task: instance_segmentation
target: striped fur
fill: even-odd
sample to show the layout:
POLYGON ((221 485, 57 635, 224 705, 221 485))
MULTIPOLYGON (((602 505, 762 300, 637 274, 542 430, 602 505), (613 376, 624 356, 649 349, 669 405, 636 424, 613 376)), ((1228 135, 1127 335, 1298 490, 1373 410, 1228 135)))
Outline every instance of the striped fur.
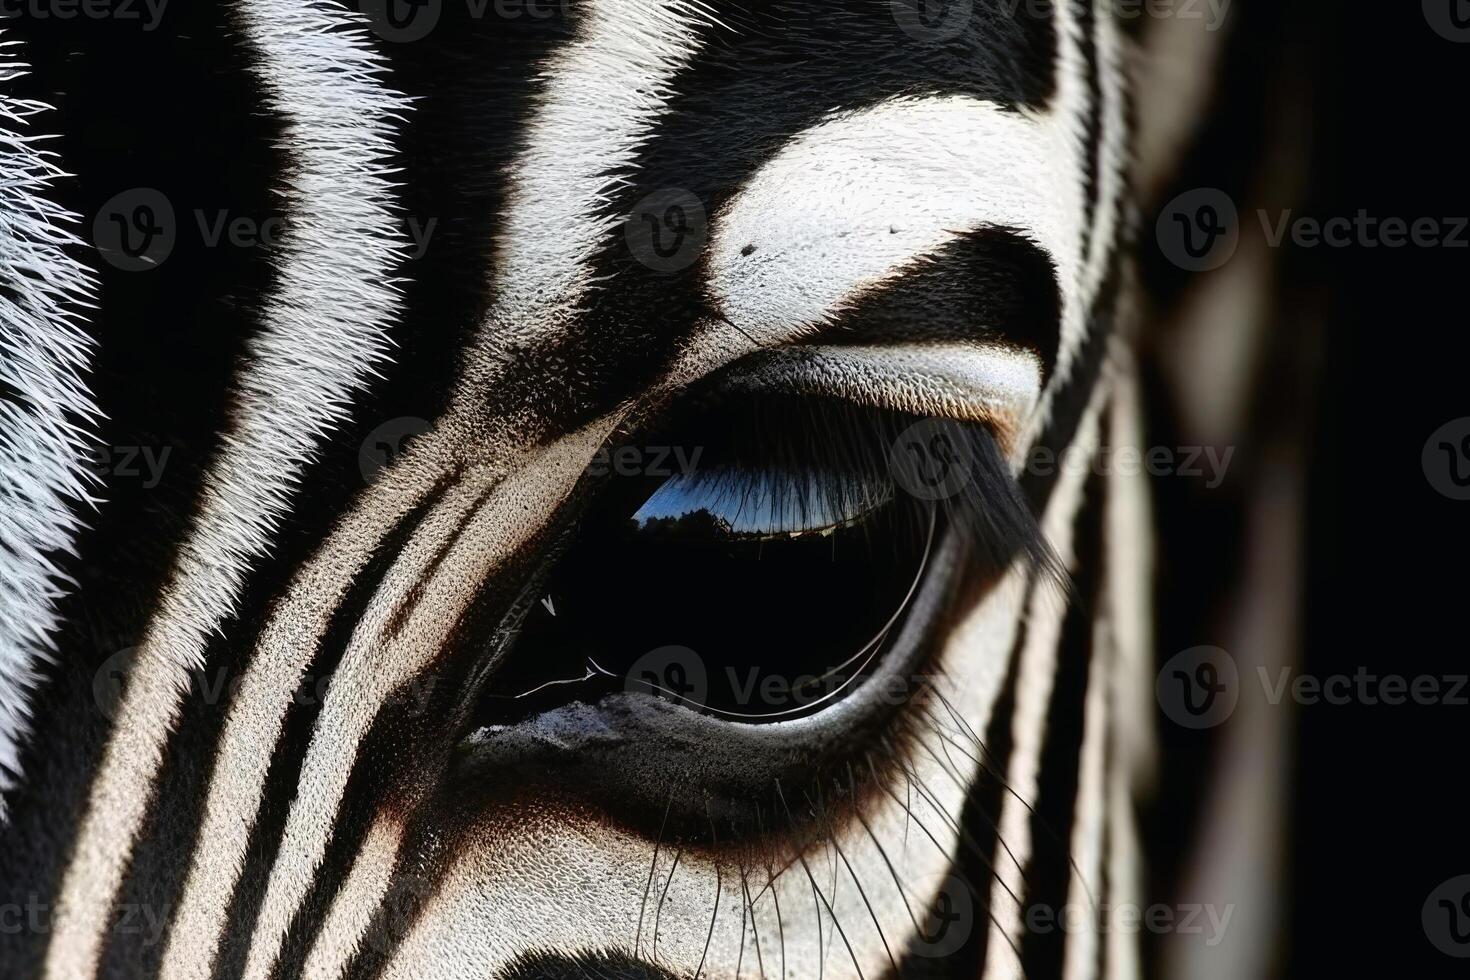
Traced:
MULTIPOLYGON (((90 427, 98 411, 83 379, 92 343, 77 322, 94 286, 90 275, 65 249, 80 243, 71 228, 77 218, 47 198, 47 185, 64 175, 52 156, 39 147, 35 122, 49 107, 37 101, 11 98, 0 91, 0 277, 6 293, 0 300, 0 494, 0 823, 5 819, 5 797, 19 768, 19 746, 28 733, 28 697, 50 655, 57 623, 54 603, 65 583, 52 554, 70 550, 79 521, 78 505, 90 502, 90 427)), ((15 43, 0 33, 0 86, 23 76, 28 68, 14 52, 15 43)))
MULTIPOLYGON (((219 112, 266 129, 269 178, 225 176, 276 198, 286 233, 251 256, 192 251, 211 301, 242 311, 243 332, 200 341, 229 382, 190 443, 196 468, 168 477, 169 506, 104 499, 101 531, 76 536, 89 569, 111 569, 136 536, 161 540, 162 557, 139 558, 138 602, 127 585, 90 570, 67 598, 46 555, 73 535, 89 404, 82 378, 92 339, 75 328, 73 306, 90 296, 54 168, 0 131, 0 167, 23 195, 0 196, 0 267, 8 304, 33 248, 50 250, 66 275, 10 322, 0 350, 35 344, 49 355, 0 375, 33 403, 35 431, 0 444, 0 470, 16 446, 38 446, 54 469, 7 510, 27 516, 26 535, 0 554, 0 594, 19 629, 0 651, 0 769, 22 773, 0 855, 0 899, 44 906, 48 925, 0 935, 0 974, 86 977, 887 977, 1140 976, 1139 939, 1107 928, 1104 908, 1143 901, 1142 847, 1131 814, 1148 770, 1147 492, 1137 479, 1075 467, 1051 476, 1022 471, 1033 447, 1069 449, 1088 460, 1104 444, 1139 440, 1140 407, 1125 299, 1131 294, 1127 48, 1107 4, 1059 4, 1044 17, 985 2, 950 46, 905 35, 888 3, 591 0, 543 7, 548 16, 479 20, 448 3, 429 38, 395 45, 372 35, 369 16, 338 0, 236 0, 199 6, 168 56, 198 84, 240 87, 219 112), (497 666, 540 565, 575 521, 592 456, 616 434, 636 430, 702 378, 736 369, 734 389, 798 394, 980 424, 993 434, 1074 585, 1068 594, 1023 560, 958 600, 936 586, 916 591, 913 612, 943 623, 931 689, 906 709, 904 729, 865 748, 870 769, 826 772, 819 787, 775 784, 783 808, 768 840, 673 833, 507 763, 508 742, 468 724, 465 699, 497 666), (696 262, 666 274, 629 258, 622 227, 639 200, 674 186, 702 203, 709 228, 696 262), (926 957, 919 925, 953 878, 974 902, 969 933, 945 957, 926 957), (430 421, 372 479, 359 479, 359 450, 383 422, 410 415, 430 421), (1035 321, 961 323, 945 289, 1022 296, 1035 321), (51 633, 61 638, 38 733, 16 726, 51 633), (121 699, 98 717, 92 675, 119 646, 133 647, 121 699), (1044 933, 1026 927, 1028 909, 1079 910, 1082 928, 1044 933), (1046 270, 1039 296, 1011 282, 1028 261, 1046 270), (319 703, 301 704, 301 685, 331 674, 319 703)), ((526 740, 621 773, 586 705, 551 711, 526 740)), ((715 745, 725 724, 670 707, 635 720, 649 747, 715 745)), ((747 736, 805 746, 879 696, 867 684, 836 709, 747 736)), ((98 323, 145 318, 130 275, 101 267, 98 323)), ((87 46, 51 26, 33 35, 59 73, 87 46)), ((967 550, 951 536, 936 546, 940 566, 958 566, 967 550)), ((194 316, 182 298, 153 296, 161 318, 194 316)), ((83 191, 99 168, 76 136, 83 191)))
POLYGON ((280 279, 238 385, 232 429, 206 480, 194 529, 175 560, 175 568, 137 653, 116 733, 109 743, 59 898, 59 933, 76 938, 52 945, 45 974, 56 977, 82 976, 96 969, 100 933, 150 797, 137 791, 155 776, 192 669, 202 665, 205 637, 233 612, 247 569, 271 545, 272 531, 299 483, 302 466, 340 419, 345 405, 386 350, 384 326, 396 313, 395 297, 386 283, 402 241, 388 211, 389 187, 383 176, 391 115, 404 104, 381 86, 364 33, 331 4, 297 5, 263 0, 240 7, 241 33, 262 52, 261 74, 287 121, 286 135, 296 171, 287 189, 289 237, 280 249, 280 279))

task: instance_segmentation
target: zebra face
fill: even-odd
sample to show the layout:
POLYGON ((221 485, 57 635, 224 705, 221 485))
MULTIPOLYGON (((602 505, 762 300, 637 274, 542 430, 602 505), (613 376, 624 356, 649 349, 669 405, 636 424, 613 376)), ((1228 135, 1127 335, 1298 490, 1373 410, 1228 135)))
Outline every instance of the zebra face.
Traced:
MULTIPOLYGON (((131 652, 115 710, 69 732, 94 741, 74 816, 48 826, 25 768, 57 780, 60 767, 15 724, 11 840, 39 857, 13 880, 44 889, 54 926, 9 945, 15 963, 47 975, 497 977, 962 976, 1130 969, 1127 942, 1086 928, 1064 935, 1027 932, 1024 909, 1087 907, 1134 889, 1124 717, 1140 652, 1127 627, 1127 562, 1101 553, 1101 531, 1135 518, 1129 490, 1037 456, 1080 453, 1128 425, 1126 383, 1102 369, 1120 291, 1124 135, 1120 40, 1104 6, 975 4, 956 22, 936 25, 911 4, 580 2, 520 20, 442 6, 428 36, 396 44, 375 18, 332 1, 240 0, 220 19, 273 131, 283 223, 243 355, 230 381, 230 415, 131 652), (412 406, 426 421, 357 486, 324 476, 353 465, 386 405, 412 406), (205 709, 190 678, 221 665, 232 675, 228 696, 205 709), (152 910, 159 929, 129 934, 118 917, 135 906, 152 910), (303 682, 331 678, 305 706, 303 682), (1123 626, 1093 629, 1105 609, 1123 626)), ((38 334, 64 321, 61 305, 36 317, 38 334)))

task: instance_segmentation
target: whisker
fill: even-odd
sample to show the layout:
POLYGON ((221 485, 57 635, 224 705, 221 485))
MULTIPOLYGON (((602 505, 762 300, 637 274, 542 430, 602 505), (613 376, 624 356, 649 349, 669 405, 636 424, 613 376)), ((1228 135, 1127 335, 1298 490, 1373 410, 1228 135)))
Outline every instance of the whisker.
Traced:
MULTIPOLYGON (((987 869, 994 876, 995 869, 992 860, 983 850, 973 836, 938 800, 932 789, 914 772, 912 776, 921 795, 967 847, 984 861, 987 869)), ((997 841, 1010 857, 1022 876, 1022 880, 1026 882, 1026 872, 1009 847, 1001 838, 997 836, 997 841)), ((1020 901, 1012 892, 1003 880, 997 877, 1003 887, 1019 905, 1020 901)))
MULTIPOLYGON (((722 875, 720 865, 717 860, 715 864, 716 878, 716 885, 714 907, 707 937, 700 961, 694 976, 694 980, 698 979, 702 972, 712 940, 718 915, 722 888, 722 875)), ((709 816, 708 803, 706 799, 706 814, 710 825, 712 848, 718 844, 713 819, 709 816)), ((742 935, 742 952, 743 950, 743 933, 742 935)))
MULTIPOLYGON (((742 860, 740 867, 742 891, 749 914, 758 964, 762 980, 766 978, 763 962, 763 958, 758 926, 758 916, 754 908, 748 885, 747 872, 742 860)), ((742 920, 742 958, 743 956, 744 928, 742 920)), ((737 964, 737 980, 739 969, 737 964)))
MULTIPOLYGON (((804 857, 798 855, 798 859, 807 876, 815 898, 826 906, 828 915, 835 929, 842 939, 860 979, 863 980, 863 973, 844 931, 836 918, 835 913, 818 886, 804 857)), ((821 937, 821 906, 817 906, 817 912, 819 960, 819 980, 824 976, 825 952, 821 937)), ((795 823, 781 788, 779 780, 775 783, 778 796, 790 820, 795 823)))
MULTIPOLYGON (((778 934, 781 956, 781 976, 783 980, 787 977, 787 970, 786 947, 784 937, 784 922, 780 907, 778 889, 774 886, 777 876, 772 874, 771 867, 768 862, 766 867, 768 878, 766 888, 770 889, 778 920, 778 934)), ((758 830, 763 837, 765 833, 762 810, 758 805, 757 810, 757 818, 758 830)), ((785 867, 780 874, 785 874, 785 867)))
POLYGON ((655 873, 659 851, 665 831, 675 789, 671 788, 668 802, 661 823, 658 837, 655 846, 648 876, 640 905, 639 918, 635 935, 634 952, 635 956, 639 954, 641 946, 641 933, 646 907, 647 900, 655 873))
POLYGON ((656 911, 653 938, 653 950, 652 955, 656 964, 658 960, 657 946, 662 908, 667 897, 668 891, 682 856, 682 845, 676 852, 674 860, 670 870, 668 878, 665 882, 656 911))
POLYGON ((878 932, 886 954, 895 973, 898 973, 898 965, 894 957, 875 911, 867 895, 850 862, 841 847, 829 824, 828 837, 831 842, 836 853, 846 868, 849 876, 853 881, 866 908, 878 932))
POLYGON ((1006 779, 1004 773, 991 757, 982 739, 975 734, 973 729, 957 712, 947 698, 935 688, 931 686, 931 690, 945 706, 948 712, 964 729, 968 737, 984 756, 984 761, 976 760, 977 764, 982 765, 986 772, 998 780, 1003 789, 1030 813, 1034 814, 1034 808, 1031 803, 1014 790, 1006 779))
MULTIPOLYGON (((1068 851, 1068 862, 1072 872, 1087 898, 1090 910, 1096 910, 1096 898, 1092 890, 1075 859, 1070 853, 1070 847, 1055 830, 1047 820, 1038 816, 1033 808, 1009 787, 1002 778, 1001 783, 1017 801, 1021 802, 1028 812, 1046 833, 1053 844, 1068 851)), ((936 725, 930 728, 943 739, 951 741, 940 726, 936 725)), ((985 820, 990 829, 995 830, 997 826, 986 816, 985 820)), ((964 749, 956 743, 956 748, 963 753, 964 749)), ((969 757, 974 761, 979 762, 973 757, 969 757)), ((988 767, 982 767, 990 771, 988 767)), ((1008 846, 1006 851, 1010 853, 1008 846)))
MULTIPOLYGON (((903 884, 896 871, 894 866, 881 842, 870 826, 860 810, 854 814, 877 849, 890 875, 893 879, 898 890, 899 895, 915 931, 919 930, 920 926, 913 912, 904 890, 903 884)), ((856 780, 850 762, 848 766, 849 779, 854 797, 856 797, 856 780)))
MULTIPOLYGON (((985 901, 986 916, 992 924, 996 926, 1016 956, 1020 961, 1020 951, 1010 938, 989 906, 988 895, 985 901)), ((941 853, 948 857, 950 852, 938 842, 922 820, 908 811, 919 828, 941 853)), ((1002 887, 1006 888, 1005 883, 993 875, 993 868, 987 856, 983 854, 979 847, 971 842, 971 849, 986 865, 987 869, 991 871, 992 880, 1000 881, 1002 887)), ((899 805, 907 810, 907 804, 901 801, 895 793, 885 785, 880 784, 884 791, 899 805)), ((874 772, 875 780, 878 775, 874 772)), ((905 771, 905 778, 909 778, 905 771)))
MULTIPOLYGON (((984 822, 987 829, 996 832, 996 838, 998 843, 1016 865, 1019 871, 1021 868, 1020 863, 1008 845, 1000 836, 998 832, 998 824, 987 814, 981 812, 976 815, 984 822)), ((968 792, 969 785, 958 780, 955 781, 968 792)), ((933 755, 932 750, 928 750, 928 747, 921 740, 917 740, 930 752, 931 758, 933 755)), ((938 765, 937 757, 935 760, 938 765)), ((951 778, 954 778, 951 773, 951 778)))
MULTIPOLYGON (((838 876, 836 858, 829 855, 831 867, 831 882, 830 891, 831 895, 829 907, 837 901, 838 876)), ((820 784, 816 788, 818 798, 816 802, 812 800, 810 794, 804 794, 809 808, 814 815, 824 818, 824 811, 820 798, 820 784)), ((823 954, 824 958, 829 955, 834 933, 828 933, 827 944, 823 954)), ((823 833, 828 843, 832 841, 830 830, 824 829, 823 833)))

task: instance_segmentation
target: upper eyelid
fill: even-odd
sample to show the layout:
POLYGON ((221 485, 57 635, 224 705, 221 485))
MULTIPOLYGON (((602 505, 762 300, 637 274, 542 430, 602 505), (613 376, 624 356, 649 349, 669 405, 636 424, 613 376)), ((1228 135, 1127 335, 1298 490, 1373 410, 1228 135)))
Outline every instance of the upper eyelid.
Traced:
POLYGON ((763 351, 731 366, 720 380, 720 388, 731 391, 770 392, 827 396, 867 407, 914 415, 978 423, 990 430, 1005 453, 1013 453, 1027 417, 1040 400, 1042 364, 1033 352, 1007 345, 968 343, 924 343, 880 346, 844 345, 795 346, 763 351))

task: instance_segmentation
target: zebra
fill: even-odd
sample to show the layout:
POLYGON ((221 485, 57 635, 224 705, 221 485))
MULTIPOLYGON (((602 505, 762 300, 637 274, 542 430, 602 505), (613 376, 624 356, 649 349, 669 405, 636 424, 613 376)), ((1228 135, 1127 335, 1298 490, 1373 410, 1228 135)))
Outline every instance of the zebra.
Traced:
POLYGON ((156 22, 19 17, 4 22, 0 128, 4 513, 0 513, 0 840, 0 974, 45 977, 1129 977, 1145 972, 1140 937, 1108 926, 1106 909, 1145 903, 1145 844, 1134 816, 1153 764, 1148 494, 1142 478, 1088 466, 1102 446, 1142 441, 1136 337, 1138 190, 1166 170, 1200 95, 1184 91, 1162 135, 1134 111, 1131 64, 1141 43, 1112 4, 781 0, 579 0, 541 5, 232 0, 160 9, 156 22), (774 700, 726 678, 782 679, 787 657, 811 676, 774 700), (145 489, 117 448, 173 450, 145 489), (644 449, 689 450, 667 476, 644 449), (595 459, 629 462, 629 474, 593 474, 595 459), (688 515, 715 515, 698 540, 688 515))

